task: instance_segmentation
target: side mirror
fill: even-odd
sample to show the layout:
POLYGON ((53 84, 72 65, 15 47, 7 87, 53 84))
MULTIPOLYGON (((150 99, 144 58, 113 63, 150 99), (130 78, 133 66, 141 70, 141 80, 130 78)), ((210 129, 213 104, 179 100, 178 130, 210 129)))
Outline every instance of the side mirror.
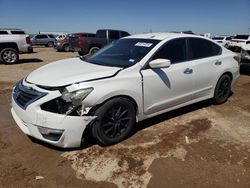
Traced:
POLYGON ((168 59, 154 59, 156 60, 151 60, 153 61, 149 62, 149 66, 152 68, 166 68, 170 67, 171 63, 172 62, 168 59))

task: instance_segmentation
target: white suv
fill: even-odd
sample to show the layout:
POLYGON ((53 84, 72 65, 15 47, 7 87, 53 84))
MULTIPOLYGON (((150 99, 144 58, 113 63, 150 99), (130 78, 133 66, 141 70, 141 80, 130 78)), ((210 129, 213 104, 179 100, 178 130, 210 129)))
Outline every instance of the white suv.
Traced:
POLYGON ((200 101, 213 98, 214 102, 220 104, 226 102, 231 93, 231 87, 239 76, 239 65, 235 54, 209 39, 193 35, 170 33, 150 33, 130 36, 111 43, 90 57, 73 58, 58 61, 47 65, 36 70, 19 82, 13 90, 11 111, 14 119, 24 133, 48 143, 61 147, 78 147, 87 135, 91 135, 100 143, 104 145, 114 144, 126 138, 136 122, 200 101))
POLYGON ((10 64, 17 63, 19 58, 19 54, 25 53, 29 53, 33 52, 33 49, 31 45, 31 41, 29 35, 26 34, 23 30, 17 29, 1 29, 0 27, 0 61, 1 61, 6 64, 10 64))

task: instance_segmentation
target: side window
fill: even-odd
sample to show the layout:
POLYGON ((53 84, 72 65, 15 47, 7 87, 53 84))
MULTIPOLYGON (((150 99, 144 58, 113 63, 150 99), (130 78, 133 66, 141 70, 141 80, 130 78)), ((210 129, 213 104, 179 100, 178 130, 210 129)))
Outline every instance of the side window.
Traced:
POLYGON ((204 58, 213 56, 220 55, 222 50, 220 46, 211 42, 211 41, 205 39, 197 38, 189 38, 188 40, 190 52, 189 56, 190 55, 189 59, 192 60, 204 58))
POLYGON ((233 38, 229 37, 226 37, 226 40, 231 40, 233 38))
POLYGON ((124 37, 129 36, 129 33, 122 31, 121 33, 121 37, 124 37))
POLYGON ((26 32, 17 30, 15 31, 11 31, 12 34, 26 34, 24 33, 26 32))
POLYGON ((0 35, 4 35, 9 33, 6 31, 0 31, 0 35))
POLYGON ((109 34, 109 38, 112 39, 119 39, 120 37, 119 36, 119 32, 117 31, 110 31, 109 34))
POLYGON ((182 62, 187 60, 186 55, 186 39, 184 38, 180 38, 182 39, 175 39, 168 42, 162 46, 158 52, 153 56, 153 60, 156 59, 160 59, 158 58, 164 59, 168 59, 172 62, 170 63, 177 63, 182 62))
POLYGON ((39 39, 43 39, 48 38, 47 35, 37 35, 36 38, 39 39))
POLYGON ((47 36, 51 37, 49 38, 55 38, 55 36, 51 34, 47 36))
POLYGON ((99 38, 106 38, 106 30, 98 30, 96 34, 96 37, 99 38))

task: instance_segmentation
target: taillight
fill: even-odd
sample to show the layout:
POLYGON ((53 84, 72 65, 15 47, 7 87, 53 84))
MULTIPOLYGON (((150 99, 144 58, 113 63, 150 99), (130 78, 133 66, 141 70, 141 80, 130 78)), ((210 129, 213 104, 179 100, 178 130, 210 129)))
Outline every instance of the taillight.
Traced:
POLYGON ((26 42, 27 44, 31 44, 31 42, 30 37, 26 37, 26 42))
POLYGON ((79 39, 78 43, 80 48, 84 47, 83 46, 84 41, 80 38, 79 39))
POLYGON ((234 58, 239 64, 241 62, 241 58, 238 54, 237 56, 234 56, 234 58))

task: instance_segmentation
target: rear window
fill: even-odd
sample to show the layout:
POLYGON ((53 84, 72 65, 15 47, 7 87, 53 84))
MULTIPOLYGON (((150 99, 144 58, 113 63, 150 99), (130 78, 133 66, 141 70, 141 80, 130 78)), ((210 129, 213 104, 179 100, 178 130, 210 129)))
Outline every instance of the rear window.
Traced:
POLYGON ((11 31, 12 34, 25 34, 25 32, 23 31, 11 31))
POLYGON ((0 31, 0 35, 4 35, 9 33, 6 31, 0 31))
POLYGON ((214 43, 208 40, 200 38, 190 38, 188 39, 189 49, 189 59, 192 60, 204 58, 213 56, 220 55, 222 51, 221 47, 214 43))
POLYGON ((249 37, 249 35, 238 35, 233 38, 235 39, 240 39, 247 40, 249 37))
POLYGON ((119 39, 120 38, 119 33, 119 31, 110 31, 109 34, 109 38, 112 39, 119 39))
POLYGON ((129 36, 129 33, 122 31, 121 33, 121 37, 124 37, 129 36))

